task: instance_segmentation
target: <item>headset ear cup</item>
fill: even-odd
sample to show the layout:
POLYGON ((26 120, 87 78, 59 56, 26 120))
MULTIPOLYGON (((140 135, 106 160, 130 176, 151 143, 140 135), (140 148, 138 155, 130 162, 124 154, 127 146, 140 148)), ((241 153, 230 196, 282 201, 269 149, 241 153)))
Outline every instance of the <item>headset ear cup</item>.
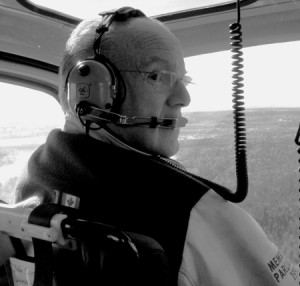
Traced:
POLYGON ((97 54, 94 59, 98 62, 103 64, 111 74, 112 84, 114 87, 115 94, 114 95, 112 104, 111 108, 111 112, 113 112, 118 113, 125 99, 126 93, 126 86, 122 76, 121 75, 119 71, 113 64, 109 59, 102 55, 97 54))
POLYGON ((71 71, 69 75, 67 84, 68 90, 68 97, 69 105, 74 108, 80 101, 86 101, 92 105, 110 112, 118 95, 118 80, 116 80, 114 74, 112 74, 111 67, 107 66, 101 62, 91 59, 87 59, 77 63, 75 67, 71 71))

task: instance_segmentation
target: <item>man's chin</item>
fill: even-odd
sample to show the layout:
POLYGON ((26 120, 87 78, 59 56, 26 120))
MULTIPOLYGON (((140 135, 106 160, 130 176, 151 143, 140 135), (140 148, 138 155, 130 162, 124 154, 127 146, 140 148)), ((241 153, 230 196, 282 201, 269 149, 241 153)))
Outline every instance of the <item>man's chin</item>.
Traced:
POLYGON ((175 141, 169 144, 164 144, 160 150, 159 154, 165 157, 171 157, 178 153, 179 148, 179 144, 178 140, 175 141))

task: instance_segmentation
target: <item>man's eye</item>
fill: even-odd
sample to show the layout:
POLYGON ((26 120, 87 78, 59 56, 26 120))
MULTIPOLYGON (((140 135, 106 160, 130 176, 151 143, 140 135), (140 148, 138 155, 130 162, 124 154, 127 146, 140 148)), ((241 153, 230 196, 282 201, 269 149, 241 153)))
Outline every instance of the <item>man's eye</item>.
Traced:
POLYGON ((149 79, 153 81, 157 81, 161 79, 160 78, 159 73, 155 72, 151 72, 153 73, 149 73, 148 78, 149 79))

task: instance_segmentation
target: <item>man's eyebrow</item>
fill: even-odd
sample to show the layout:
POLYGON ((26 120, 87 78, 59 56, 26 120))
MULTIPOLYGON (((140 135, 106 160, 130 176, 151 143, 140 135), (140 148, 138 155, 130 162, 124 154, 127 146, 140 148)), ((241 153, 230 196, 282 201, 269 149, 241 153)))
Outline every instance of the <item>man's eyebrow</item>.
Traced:
POLYGON ((147 68, 152 65, 155 64, 162 64, 167 67, 174 66, 174 64, 172 64, 167 60, 158 56, 153 56, 149 58, 148 57, 147 61, 143 61, 141 64, 141 68, 147 68))

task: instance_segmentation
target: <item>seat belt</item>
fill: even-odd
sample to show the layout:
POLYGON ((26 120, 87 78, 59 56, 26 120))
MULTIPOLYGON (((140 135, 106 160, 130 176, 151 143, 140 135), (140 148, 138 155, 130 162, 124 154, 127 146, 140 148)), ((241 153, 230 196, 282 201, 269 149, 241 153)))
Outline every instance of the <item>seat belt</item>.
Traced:
MULTIPOLYGON (((45 241, 37 238, 32 238, 35 260, 35 269, 34 282, 33 286, 52 286, 53 282, 54 261, 52 245, 52 242, 45 241)), ((30 214, 28 221, 31 224, 50 228, 51 224, 51 220, 55 214, 61 213, 63 208, 65 214, 65 209, 61 206, 54 204, 41 204, 33 209, 33 210, 30 214)))

